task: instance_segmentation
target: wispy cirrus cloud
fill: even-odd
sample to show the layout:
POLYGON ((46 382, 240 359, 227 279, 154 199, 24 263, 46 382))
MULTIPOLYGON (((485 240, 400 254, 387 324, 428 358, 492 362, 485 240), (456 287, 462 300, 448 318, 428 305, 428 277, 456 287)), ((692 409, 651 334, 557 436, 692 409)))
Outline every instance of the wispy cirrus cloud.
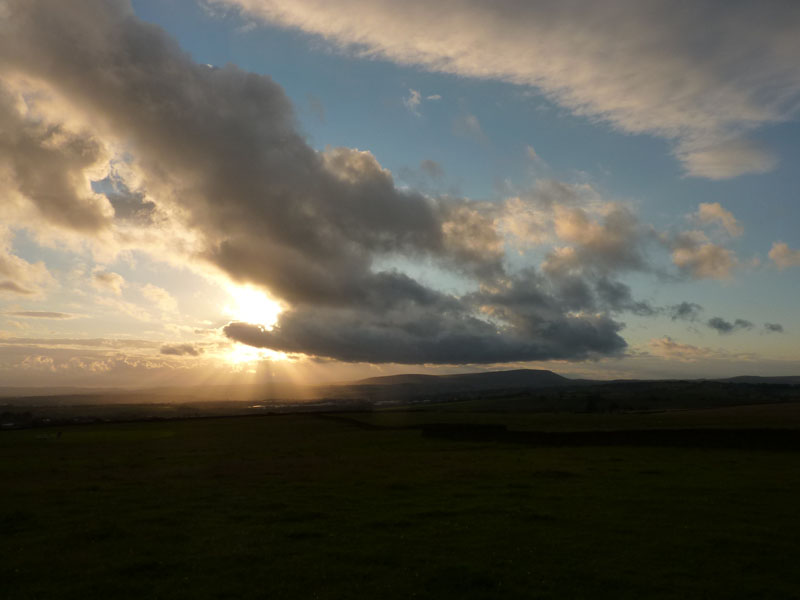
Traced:
POLYGON ((78 318, 78 315, 69 313, 46 311, 11 311, 5 313, 6 315, 23 318, 45 319, 50 320, 66 320, 78 318))
POLYGON ((675 154, 689 175, 717 179, 770 171, 778 161, 773 152, 746 138, 748 133, 764 125, 796 118, 800 95, 800 67, 796 59, 800 46, 796 33, 800 18, 800 6, 788 0, 762 3, 737 3, 720 12, 718 3, 709 0, 694 2, 675 11, 673 2, 622 0, 601 3, 481 2, 474 0, 456 0, 443 7, 420 0, 401 2, 346 0, 333 4, 320 0, 214 0, 215 4, 239 7, 251 17, 321 36, 356 54, 380 57, 441 72, 506 81, 535 88, 575 113, 608 122, 625 132, 653 134, 673 141, 675 154))
POLYGON ((703 360, 721 360, 726 361, 735 360, 748 361, 756 358, 755 354, 743 353, 732 353, 726 350, 692 345, 679 342, 668 336, 653 339, 648 342, 649 352, 661 358, 683 362, 695 362, 703 360))

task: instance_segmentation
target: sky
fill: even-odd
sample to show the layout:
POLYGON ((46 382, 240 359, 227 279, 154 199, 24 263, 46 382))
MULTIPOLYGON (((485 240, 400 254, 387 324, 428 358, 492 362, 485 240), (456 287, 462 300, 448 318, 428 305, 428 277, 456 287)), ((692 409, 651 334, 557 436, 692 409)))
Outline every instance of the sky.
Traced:
POLYGON ((800 4, 789 1, 683 3, 631 0, 578 1, 388 0, 0 0, 0 386, 139 387, 285 380, 314 383, 405 372, 448 373, 514 368, 546 368, 568 376, 600 378, 686 378, 800 374, 800 168, 800 4))

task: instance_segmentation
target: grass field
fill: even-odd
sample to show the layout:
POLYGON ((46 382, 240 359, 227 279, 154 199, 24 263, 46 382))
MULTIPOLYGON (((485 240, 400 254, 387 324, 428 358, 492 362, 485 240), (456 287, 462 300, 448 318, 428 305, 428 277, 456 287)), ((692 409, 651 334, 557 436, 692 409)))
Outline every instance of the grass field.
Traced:
POLYGON ((369 428, 352 421, 396 427, 446 421, 503 423, 541 430, 647 428, 649 418, 672 420, 672 426, 693 427, 713 423, 795 426, 798 410, 712 413, 705 410, 676 415, 528 415, 471 413, 453 406, 446 410, 347 415, 344 419, 311 414, 79 426, 55 430, 37 429, 0 432, 0 598, 560 598, 800 598, 800 452, 722 449, 637 447, 534 447, 513 443, 454 441, 422 437, 416 428, 369 428))

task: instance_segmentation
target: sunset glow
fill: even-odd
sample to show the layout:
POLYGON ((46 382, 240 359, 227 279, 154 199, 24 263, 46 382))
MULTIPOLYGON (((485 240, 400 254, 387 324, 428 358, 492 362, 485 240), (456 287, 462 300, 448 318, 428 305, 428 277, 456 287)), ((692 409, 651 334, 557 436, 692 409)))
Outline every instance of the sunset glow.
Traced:
MULTIPOLYGON (((275 325, 282 309, 279 303, 269 298, 265 292, 252 287, 229 285, 227 291, 231 298, 231 303, 223 308, 223 313, 233 321, 238 321, 260 326, 268 330, 272 329, 275 325)), ((266 360, 286 360, 286 354, 263 348, 256 348, 236 342, 224 356, 227 361, 240 367, 244 367, 266 360)))
POLYGON ((231 285, 226 289, 231 298, 231 303, 224 307, 223 313, 232 320, 239 321, 261 326, 271 330, 277 322, 282 309, 279 303, 269 298, 265 292, 252 287, 231 285))
POLYGON ((621 378, 723 377, 751 373, 791 376, 800 370, 800 319, 795 300, 800 294, 800 170, 795 169, 800 99, 798 12, 793 3, 734 3, 722 17, 714 3, 698 1, 677 12, 666 2, 561 3, 452 1, 439 11, 423 0, 378 3, 372 0, 73 0, 0 0, 0 379, 8 385, 72 385, 140 387, 148 382, 191 382, 248 371, 265 378, 271 362, 283 360, 281 372, 324 373, 329 380, 381 372, 447 373, 492 368, 556 368, 576 377, 621 378))

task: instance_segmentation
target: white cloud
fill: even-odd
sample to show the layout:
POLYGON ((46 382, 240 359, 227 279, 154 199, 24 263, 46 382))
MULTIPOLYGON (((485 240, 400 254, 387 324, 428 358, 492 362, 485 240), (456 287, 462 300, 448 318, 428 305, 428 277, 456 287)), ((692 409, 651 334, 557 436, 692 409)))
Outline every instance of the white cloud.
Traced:
POLYGON ((233 5, 262 20, 324 36, 345 49, 438 71, 532 86, 575 113, 608 121, 625 132, 654 134, 677 142, 677 155, 689 174, 716 179, 769 170, 776 163, 772 155, 736 138, 758 126, 795 118, 800 97, 800 35, 800 5, 792 2, 770 3, 767 11, 761 3, 735 3, 720 11, 719 2, 699 0, 676 10, 672 2, 621 0, 598 3, 572 2, 479 2, 475 0, 453 0, 444 7, 422 0, 398 2, 366 0, 215 0, 217 4, 233 5))
POLYGON ((745 139, 733 139, 713 145, 695 149, 679 148, 676 154, 683 164, 688 175, 717 180, 727 179, 745 174, 763 174, 771 171, 778 165, 778 158, 773 152, 745 139))
POLYGON ((418 108, 421 102, 421 96, 419 90, 409 89, 409 96, 403 99, 404 104, 408 110, 417 116, 421 116, 418 110, 418 108))

